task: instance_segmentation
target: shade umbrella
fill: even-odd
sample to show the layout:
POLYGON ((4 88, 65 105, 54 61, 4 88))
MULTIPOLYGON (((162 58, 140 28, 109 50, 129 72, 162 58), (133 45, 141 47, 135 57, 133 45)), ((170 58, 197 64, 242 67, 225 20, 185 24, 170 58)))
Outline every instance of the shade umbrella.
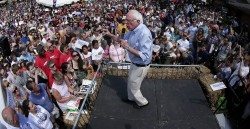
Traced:
MULTIPOLYGON (((55 0, 56 1, 56 3, 55 7, 58 7, 66 5, 71 4, 74 2, 78 2, 80 0, 55 0)), ((36 0, 36 2, 45 6, 52 7, 53 7, 53 5, 54 1, 53 3, 54 0, 40 0, 36 0)))

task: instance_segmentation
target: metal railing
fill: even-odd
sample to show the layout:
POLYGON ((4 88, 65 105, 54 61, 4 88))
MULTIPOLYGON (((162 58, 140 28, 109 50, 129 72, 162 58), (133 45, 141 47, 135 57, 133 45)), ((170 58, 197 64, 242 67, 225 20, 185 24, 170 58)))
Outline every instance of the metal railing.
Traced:
MULTIPOLYGON (((79 110, 76 118, 75 119, 72 129, 75 129, 76 128, 81 115, 82 115, 82 111, 84 107, 85 105, 86 107, 88 97, 89 97, 91 90, 95 84, 96 79, 97 75, 100 71, 101 67, 101 65, 98 65, 98 68, 94 75, 93 79, 92 77, 91 83, 89 87, 86 92, 83 102, 81 105, 80 109, 79 110)), ((90 115, 89 113, 85 113, 84 111, 84 115, 90 115)), ((87 123, 86 121, 85 124, 87 123)))

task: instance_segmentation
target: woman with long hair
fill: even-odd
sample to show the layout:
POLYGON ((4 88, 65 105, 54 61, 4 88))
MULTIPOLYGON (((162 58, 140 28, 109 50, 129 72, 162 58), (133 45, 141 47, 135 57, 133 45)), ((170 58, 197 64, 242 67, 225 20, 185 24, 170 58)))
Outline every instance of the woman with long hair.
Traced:
POLYGON ((64 77, 65 83, 70 87, 74 89, 77 84, 76 82, 77 78, 76 74, 75 74, 74 70, 71 65, 67 62, 64 62, 61 66, 61 70, 64 77))
POLYGON ((79 86, 82 82, 82 79, 86 78, 87 74, 85 62, 82 60, 79 53, 75 51, 73 51, 71 57, 72 55, 72 59, 70 63, 71 63, 73 70, 74 70, 77 77, 78 78, 77 83, 79 86))
POLYGON ((41 106, 40 105, 36 105, 32 103, 32 102, 27 99, 23 101, 22 106, 22 110, 24 115, 28 118, 28 122, 30 122, 30 124, 34 125, 38 128, 43 129, 52 129, 53 127, 52 121, 51 120, 52 118, 49 112, 41 106))

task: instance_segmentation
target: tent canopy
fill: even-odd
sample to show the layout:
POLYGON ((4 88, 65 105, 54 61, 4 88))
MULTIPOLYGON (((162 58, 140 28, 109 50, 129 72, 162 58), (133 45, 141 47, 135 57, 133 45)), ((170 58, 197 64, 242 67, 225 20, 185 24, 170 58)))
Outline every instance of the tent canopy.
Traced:
POLYGON ((55 7, 58 7, 66 5, 71 4, 74 2, 78 2, 80 0, 36 0, 36 2, 45 6, 52 7, 53 7, 53 3, 55 3, 52 1, 56 1, 56 3, 55 7))

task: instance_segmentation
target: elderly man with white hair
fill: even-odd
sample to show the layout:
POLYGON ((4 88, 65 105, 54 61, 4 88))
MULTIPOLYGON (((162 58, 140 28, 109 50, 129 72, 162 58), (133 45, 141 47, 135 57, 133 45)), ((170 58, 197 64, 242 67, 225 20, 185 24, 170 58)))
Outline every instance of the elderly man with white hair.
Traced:
POLYGON ((152 36, 150 31, 143 23, 143 18, 141 14, 136 10, 131 10, 126 14, 127 27, 129 31, 129 32, 125 33, 124 38, 125 39, 120 39, 116 36, 108 32, 106 34, 113 38, 115 40, 120 41, 121 46, 127 50, 130 59, 132 64, 131 64, 129 72, 127 86, 128 98, 129 99, 125 101, 133 101, 137 103, 133 107, 140 108, 147 106, 149 103, 146 98, 142 95, 140 88, 143 80, 147 73, 149 68, 149 64, 151 63, 153 47, 153 41, 152 36))

